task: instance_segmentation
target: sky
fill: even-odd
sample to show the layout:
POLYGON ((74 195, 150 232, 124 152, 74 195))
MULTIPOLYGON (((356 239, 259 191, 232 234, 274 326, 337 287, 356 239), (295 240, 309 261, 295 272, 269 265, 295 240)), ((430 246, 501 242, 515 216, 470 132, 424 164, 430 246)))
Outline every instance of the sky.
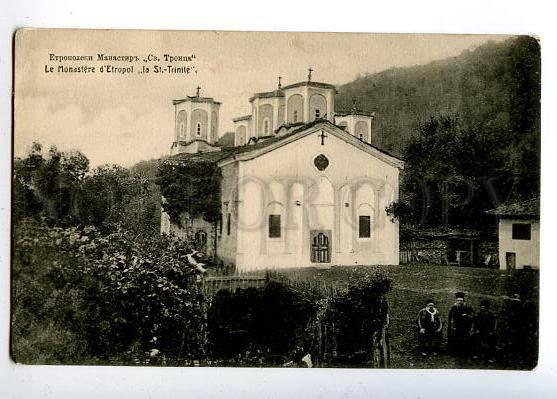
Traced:
POLYGON ((79 150, 89 158, 92 167, 108 163, 130 166, 139 161, 155 158, 168 154, 174 132, 174 108, 171 100, 194 94, 197 86, 201 86, 201 95, 213 97, 222 103, 220 110, 219 136, 233 129, 232 118, 249 113, 249 97, 256 92, 275 90, 280 75, 284 85, 306 80, 309 66, 314 70, 312 80, 340 85, 351 81, 360 75, 378 72, 389 68, 417 65, 457 55, 467 49, 472 49, 490 40, 501 41, 509 36, 479 35, 433 35, 337 33, 281 33, 259 32, 68 30, 21 30, 16 36, 14 142, 15 156, 24 156, 34 141, 46 146, 55 145, 62 151, 79 150), (172 63, 177 66, 193 66, 190 74, 153 74, 153 65, 169 65, 163 61, 163 54, 196 56, 190 63, 172 63), (56 72, 58 65, 77 66, 85 64, 97 67, 96 73, 46 73, 45 68, 54 67, 56 72), (117 55, 138 55, 140 62, 97 62, 97 53, 117 55), (122 66, 134 65, 134 74, 98 74, 98 67, 107 64, 122 66), (73 61, 61 63, 50 60, 50 55, 92 55, 94 61, 73 61), (142 62, 149 54, 160 58, 161 62, 142 62), (151 67, 151 74, 137 74, 143 65, 151 67))

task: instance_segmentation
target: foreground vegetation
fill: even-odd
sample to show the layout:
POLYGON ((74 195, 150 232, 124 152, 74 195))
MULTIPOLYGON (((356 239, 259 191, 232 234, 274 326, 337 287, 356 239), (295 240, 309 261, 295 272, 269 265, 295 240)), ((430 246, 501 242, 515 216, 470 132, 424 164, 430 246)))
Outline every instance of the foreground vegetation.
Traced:
POLYGON ((188 263, 186 256, 190 249, 185 242, 165 236, 137 236, 125 231, 102 233, 93 227, 77 228, 61 228, 31 219, 24 219, 15 227, 14 237, 12 308, 12 355, 17 362, 36 364, 137 364, 189 365, 198 362, 216 365, 280 366, 289 361, 298 362, 306 354, 314 355, 314 361, 341 362, 347 365, 354 353, 363 353, 359 365, 369 365, 371 361, 371 337, 383 327, 387 317, 384 296, 390 289, 390 280, 383 276, 362 274, 359 280, 333 295, 294 289, 286 280, 270 279, 263 288, 249 288, 233 292, 221 291, 213 298, 204 294, 202 277, 188 263), (323 349, 322 330, 328 334, 328 349, 323 349))
POLYGON ((393 287, 387 295, 389 306, 389 329, 391 344, 391 368, 455 368, 530 369, 536 366, 538 354, 539 275, 537 271, 517 270, 512 273, 496 269, 434 265, 428 264, 417 264, 400 266, 378 266, 334 267, 328 270, 306 269, 293 269, 284 274, 295 281, 310 282, 333 283, 341 286, 363 274, 375 271, 389 278, 393 287), (445 327, 444 331, 445 337, 448 313, 455 300, 454 295, 458 290, 466 293, 468 304, 477 310, 482 299, 488 299, 497 319, 498 354, 494 362, 488 362, 484 359, 476 359, 472 356, 461 358, 450 356, 443 350, 438 356, 423 358, 418 349, 416 331, 416 320, 419 310, 425 306, 425 300, 434 299, 445 327), (516 294, 522 298, 522 308, 527 317, 520 320, 519 329, 523 329, 519 344, 521 349, 518 353, 512 353, 508 347, 512 345, 510 332, 515 326, 513 311, 509 308, 511 297, 516 294))

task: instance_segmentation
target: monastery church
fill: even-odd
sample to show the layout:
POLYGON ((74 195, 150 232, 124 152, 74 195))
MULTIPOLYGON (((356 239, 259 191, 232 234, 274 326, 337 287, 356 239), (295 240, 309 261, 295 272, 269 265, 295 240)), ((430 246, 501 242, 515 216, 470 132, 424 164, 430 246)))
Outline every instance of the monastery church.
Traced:
POLYGON ((334 85, 312 81, 311 68, 306 81, 283 86, 280 79, 276 90, 256 93, 249 99, 251 114, 234 118, 234 147, 222 147, 218 145, 219 103, 214 98, 201 96, 199 86, 196 95, 174 100, 175 114, 175 130, 169 162, 188 162, 200 159, 214 163, 221 171, 221 221, 215 225, 197 217, 183 216, 182 228, 174 225, 163 211, 161 218, 161 232, 174 234, 196 240, 206 253, 241 272, 260 269, 317 266, 399 264, 399 225, 386 214, 385 208, 398 199, 399 173, 404 167, 403 161, 373 146, 373 128, 374 114, 358 110, 355 105, 349 110, 335 110, 335 95, 337 91, 334 85))

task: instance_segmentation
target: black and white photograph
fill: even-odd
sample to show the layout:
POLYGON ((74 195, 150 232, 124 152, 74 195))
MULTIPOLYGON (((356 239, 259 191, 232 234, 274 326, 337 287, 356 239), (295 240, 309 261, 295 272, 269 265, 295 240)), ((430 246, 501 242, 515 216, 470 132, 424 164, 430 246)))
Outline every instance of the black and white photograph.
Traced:
POLYGON ((526 35, 486 35, 20 29, 14 35, 14 114, 11 227, 11 359, 18 364, 182 367, 467 369, 532 370, 538 362, 540 239, 540 118, 541 62, 539 38, 526 35))

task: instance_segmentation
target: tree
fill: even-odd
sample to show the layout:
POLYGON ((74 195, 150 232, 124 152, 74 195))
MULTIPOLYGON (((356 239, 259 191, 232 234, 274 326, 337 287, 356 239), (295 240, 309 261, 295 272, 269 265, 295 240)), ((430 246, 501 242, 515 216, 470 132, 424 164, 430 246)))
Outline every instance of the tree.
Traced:
POLYGON ((89 160, 81 153, 76 151, 66 153, 60 152, 54 145, 49 149, 47 157, 43 156, 41 144, 34 143, 30 152, 27 157, 22 159, 18 158, 14 159, 14 173, 13 177, 14 187, 14 218, 15 222, 26 216, 36 216, 43 215, 50 219, 64 223, 69 222, 77 216, 75 202, 81 185, 89 169, 89 160))
POLYGON ((207 222, 216 223, 220 218, 221 211, 220 194, 220 183, 221 177, 220 170, 214 162, 197 160, 199 161, 169 162, 162 162, 159 167, 157 183, 165 200, 162 204, 163 209, 169 216, 171 221, 177 225, 181 224, 181 215, 186 212, 193 217, 202 216, 207 222))
POLYGON ((44 157, 41 144, 35 143, 26 158, 18 158, 14 160, 13 192, 14 197, 13 206, 14 224, 27 217, 46 217, 50 223, 63 226, 78 225, 85 226, 92 225, 105 230, 115 229, 120 227, 139 233, 158 233, 160 218, 160 193, 154 181, 154 172, 147 173, 140 167, 132 171, 117 165, 102 165, 89 172, 89 160, 81 152, 60 152, 53 146, 44 157))
POLYGON ((143 234, 154 233, 158 232, 160 218, 158 192, 146 178, 118 165, 104 165, 95 169, 84 181, 79 192, 77 203, 79 220, 82 225, 92 225, 107 230, 121 228, 143 234))
POLYGON ((169 358, 178 358, 186 355, 198 357, 203 356, 204 299, 196 278, 196 271, 189 267, 185 257, 190 248, 185 242, 158 235, 139 236, 129 232, 120 230, 106 234, 93 227, 52 227, 32 219, 26 219, 16 226, 14 232, 12 320, 12 353, 16 361, 27 363, 47 362, 60 363, 106 362, 115 357, 119 362, 128 363, 148 350, 156 349, 169 358))
POLYGON ((497 205, 495 201, 508 195, 514 185, 513 174, 506 170, 502 153, 493 149, 503 145, 496 136, 487 134, 481 129, 468 126, 463 127, 457 117, 436 117, 421 125, 416 136, 412 138, 405 152, 406 165, 402 176, 400 201, 391 205, 387 210, 393 217, 399 217, 403 223, 418 225, 465 225, 471 227, 483 227, 490 221, 484 214, 485 210, 497 205))

